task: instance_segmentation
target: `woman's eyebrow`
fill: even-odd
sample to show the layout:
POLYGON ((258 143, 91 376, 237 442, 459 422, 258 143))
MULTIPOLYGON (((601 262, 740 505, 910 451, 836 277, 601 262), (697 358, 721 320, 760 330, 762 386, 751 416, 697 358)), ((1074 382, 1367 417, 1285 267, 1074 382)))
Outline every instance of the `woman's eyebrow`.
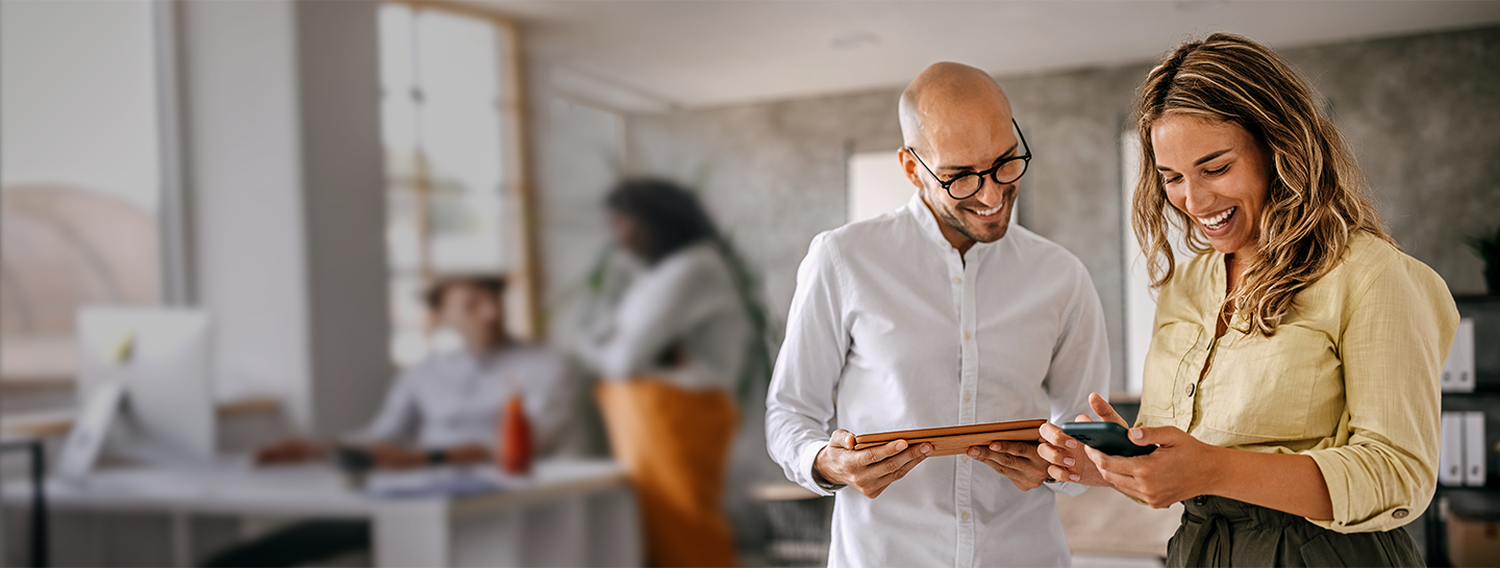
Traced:
MULTIPOLYGON (((1193 166, 1198 166, 1221 156, 1231 151, 1232 149, 1225 149, 1213 152, 1200 158, 1193 163, 1193 166)), ((1166 166, 1158 165, 1156 170, 1163 172, 1175 171, 1171 168, 1166 166)))
POLYGON ((1216 151, 1198 159, 1193 165, 1196 166, 1201 165, 1207 162, 1223 155, 1231 151, 1233 149, 1221 149, 1223 150, 1216 151))

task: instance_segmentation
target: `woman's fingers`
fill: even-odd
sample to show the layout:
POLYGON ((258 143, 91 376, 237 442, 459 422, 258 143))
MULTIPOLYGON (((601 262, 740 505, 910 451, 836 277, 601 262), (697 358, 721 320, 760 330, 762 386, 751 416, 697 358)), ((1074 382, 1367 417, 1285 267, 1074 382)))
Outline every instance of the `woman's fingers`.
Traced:
POLYGON ((1129 426, 1118 413, 1116 413, 1110 404, 1104 400, 1102 396, 1097 393, 1090 393, 1089 402, 1091 407, 1104 421, 1117 423, 1128 428, 1129 426))
POLYGON ((1081 481, 1081 475, 1075 471, 1056 465, 1049 465, 1047 470, 1050 477, 1055 480, 1077 482, 1081 481))
POLYGON ((1045 423, 1039 429, 1040 435, 1046 443, 1058 447, 1076 448, 1079 444, 1069 436, 1063 432, 1059 426, 1049 423, 1045 423))

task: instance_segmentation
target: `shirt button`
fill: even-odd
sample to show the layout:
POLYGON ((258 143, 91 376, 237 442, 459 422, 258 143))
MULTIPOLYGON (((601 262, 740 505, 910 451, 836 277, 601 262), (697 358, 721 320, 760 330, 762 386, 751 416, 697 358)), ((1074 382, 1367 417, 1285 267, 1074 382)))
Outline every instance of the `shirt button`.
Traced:
POLYGON ((971 395, 969 394, 965 394, 963 398, 964 402, 969 402, 971 399, 971 395))
POLYGON ((961 284, 962 280, 962 279, 958 277, 954 277, 953 279, 953 283, 956 284, 961 284))
POLYGON ((1196 388, 1196 384, 1191 383, 1186 387, 1185 392, 1188 397, 1192 397, 1194 395, 1196 388))
POLYGON ((1393 517, 1397 519, 1401 519, 1406 518, 1409 514, 1409 510, 1402 508, 1404 509, 1398 509, 1393 512, 1393 517))
POLYGON ((970 519, 970 515, 968 512, 964 512, 961 516, 962 520, 967 521, 970 519))
POLYGON ((965 332, 964 335, 965 340, 967 340, 971 339, 971 333, 969 332, 965 332))
POLYGON ((959 457, 961 461, 968 461, 968 459, 969 459, 967 455, 963 455, 959 457))

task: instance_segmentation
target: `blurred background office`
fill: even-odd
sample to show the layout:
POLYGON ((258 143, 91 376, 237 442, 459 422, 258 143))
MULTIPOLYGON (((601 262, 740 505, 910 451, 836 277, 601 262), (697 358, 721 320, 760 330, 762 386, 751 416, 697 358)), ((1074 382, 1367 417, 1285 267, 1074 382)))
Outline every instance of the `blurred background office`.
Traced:
MULTIPOLYGON (((199 342, 183 342, 173 377, 202 395, 162 398, 170 389, 127 388, 104 449, 79 480, 47 484, 46 531, 40 530, 26 452, 4 453, 4 524, 0 555, 5 565, 195 565, 222 549, 305 518, 372 518, 372 550, 340 561, 358 565, 635 564, 647 559, 627 476, 612 460, 597 412, 578 412, 579 452, 538 461, 530 478, 497 480, 484 490, 400 496, 350 489, 333 471, 267 471, 243 463, 254 447, 290 435, 329 440, 368 424, 400 371, 452 348, 422 305, 422 291, 444 274, 503 274, 506 327, 512 337, 573 353, 590 332, 602 295, 623 293, 635 270, 614 264, 606 193, 623 179, 657 176, 691 189, 735 252, 767 317, 759 335, 778 339, 793 292, 796 269, 814 234, 901 206, 914 190, 898 172, 897 97, 907 82, 933 61, 956 60, 991 71, 1005 87, 1036 157, 1021 186, 1016 222, 1072 250, 1088 267, 1106 311, 1116 401, 1137 397, 1153 305, 1125 218, 1134 165, 1128 107, 1152 60, 1184 40, 1220 30, 1244 34, 1276 48, 1307 75, 1353 146, 1395 239, 1448 282, 1471 329, 1468 388, 1444 395, 1444 410, 1483 416, 1466 438, 1479 478, 1446 483, 1412 531, 1433 565, 1500 562, 1500 253, 1500 1, 737 2, 465 0, 354 1, 0 0, 0 422, 8 449, 41 446, 52 461, 84 421, 90 374, 114 343, 86 339, 79 308, 110 307, 206 318, 199 342), (133 452, 179 410, 181 427, 210 433, 206 447, 133 452), (532 538, 543 527, 560 538, 532 538)), ((739 411, 723 498, 741 563, 815 566, 824 560, 829 502, 787 485, 763 448, 764 383, 753 381, 734 399, 739 411)), ((1079 564, 1156 566, 1179 510, 1152 511, 1094 490, 1059 504, 1079 564)), ((746 348, 746 366, 774 361, 775 340, 746 348)), ((154 353, 141 332, 136 352, 154 353)))

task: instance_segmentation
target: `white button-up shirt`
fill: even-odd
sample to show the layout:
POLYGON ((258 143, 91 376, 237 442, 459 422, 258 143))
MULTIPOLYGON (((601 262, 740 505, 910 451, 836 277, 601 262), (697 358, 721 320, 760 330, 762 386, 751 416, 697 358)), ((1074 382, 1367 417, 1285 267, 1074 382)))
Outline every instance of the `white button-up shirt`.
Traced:
POLYGON ((532 448, 539 456, 555 452, 564 438, 564 430, 575 418, 582 384, 576 370, 564 355, 543 346, 512 343, 478 357, 464 350, 437 354, 405 370, 393 383, 378 414, 366 428, 350 437, 354 441, 403 443, 426 449, 443 449, 470 444, 497 448, 499 420, 509 399, 519 394, 532 437, 532 448))
POLYGON ((822 485, 814 479, 813 461, 836 427, 860 434, 914 428, 1039 418, 1061 423, 1088 411, 1087 394, 1107 392, 1109 369, 1105 324, 1099 299, 1084 265, 1070 252, 1013 223, 1003 240, 976 244, 962 257, 943 237, 931 211, 915 195, 905 208, 817 235, 800 267, 786 335, 767 400, 768 449, 790 479, 822 495, 836 493, 831 566, 882 566, 1069 565, 1071 559, 1056 509, 1054 491, 1079 492, 1081 486, 1051 483, 1024 493, 1001 474, 965 456, 930 457, 874 500, 855 491, 822 485))

